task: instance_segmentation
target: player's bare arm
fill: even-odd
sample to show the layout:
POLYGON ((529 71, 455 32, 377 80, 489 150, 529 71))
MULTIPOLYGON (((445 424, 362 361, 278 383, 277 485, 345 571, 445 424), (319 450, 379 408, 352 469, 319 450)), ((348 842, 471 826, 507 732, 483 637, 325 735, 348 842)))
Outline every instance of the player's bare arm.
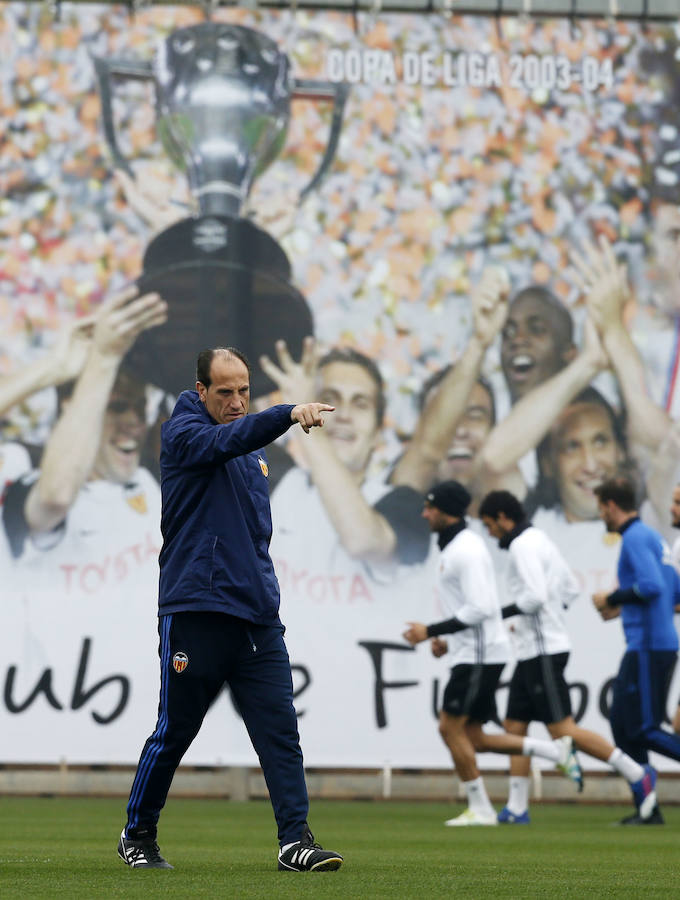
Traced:
POLYGON ((473 332, 461 357, 443 379, 426 404, 407 448, 395 467, 391 480, 394 485, 407 485, 419 491, 427 490, 435 478, 437 467, 448 451, 475 384, 479 377, 486 350, 500 332, 507 318, 510 283, 506 271, 497 267, 489 267, 483 274, 471 297, 473 312, 473 332))
POLYGON ((122 358, 142 331, 163 323, 167 316, 167 306, 157 293, 140 295, 134 286, 115 294, 101 306, 97 312, 90 349, 76 386, 45 446, 40 468, 40 476, 27 497, 25 510, 27 523, 33 532, 50 530, 63 520, 82 486, 90 475, 98 450, 108 401, 122 358))
POLYGON ((480 454, 480 465, 488 472, 499 474, 507 470, 541 442, 560 413, 580 391, 587 387, 596 375, 608 367, 608 361, 593 323, 587 319, 584 332, 584 343, 581 352, 561 371, 529 392, 515 403, 508 415, 494 427, 480 454))
MULTIPOLYGON (((370 561, 382 561, 390 558, 396 548, 397 538, 387 519, 367 502, 360 489, 365 471, 351 471, 339 458, 326 429, 316 427, 314 434, 298 443, 302 461, 319 493, 323 504, 342 545, 350 556, 370 561)), ((314 338, 305 338, 300 361, 293 360, 285 341, 278 341, 276 345, 277 363, 265 356, 260 359, 262 370, 276 383, 284 402, 294 402, 302 396, 313 396, 317 391, 318 365, 319 354, 314 338)))
POLYGON ((23 366, 20 371, 0 379, 0 415, 5 413, 14 406, 44 388, 60 385, 77 377, 80 373, 86 360, 90 348, 95 316, 86 316, 73 321, 60 331, 53 346, 43 359, 29 366, 23 366))
POLYGON ((626 266, 618 262, 613 248, 605 236, 601 236, 598 243, 585 243, 581 253, 572 250, 571 258, 576 274, 575 279, 585 296, 590 316, 595 324, 622 391, 628 415, 631 438, 645 446, 655 448, 664 440, 672 423, 666 412, 651 401, 648 394, 643 363, 625 325, 623 312, 631 297, 626 266))

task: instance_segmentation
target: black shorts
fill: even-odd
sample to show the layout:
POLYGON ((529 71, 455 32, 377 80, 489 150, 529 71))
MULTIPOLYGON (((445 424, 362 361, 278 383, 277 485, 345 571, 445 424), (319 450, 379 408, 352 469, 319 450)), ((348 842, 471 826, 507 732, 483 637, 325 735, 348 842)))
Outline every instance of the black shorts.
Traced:
POLYGON ((450 678, 444 690, 442 710, 451 716, 467 716, 470 720, 481 723, 492 720, 498 721, 495 698, 495 692, 505 664, 460 664, 452 668, 450 678))
POLYGON ((568 652, 551 655, 543 655, 517 663, 510 682, 508 704, 506 718, 522 722, 536 721, 550 724, 558 722, 572 714, 569 690, 563 673, 569 657, 568 652))

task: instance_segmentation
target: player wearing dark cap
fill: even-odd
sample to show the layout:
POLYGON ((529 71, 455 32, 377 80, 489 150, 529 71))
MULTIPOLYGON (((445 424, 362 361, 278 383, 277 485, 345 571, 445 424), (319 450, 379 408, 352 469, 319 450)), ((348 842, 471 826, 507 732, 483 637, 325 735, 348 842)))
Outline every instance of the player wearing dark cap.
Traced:
POLYGON ((426 496, 422 515, 428 521, 431 531, 438 534, 441 553, 439 568, 439 602, 446 617, 443 621, 428 626, 419 622, 409 622, 404 637, 412 645, 431 638, 433 656, 440 657, 449 651, 452 668, 450 678, 445 690, 439 720, 440 733, 450 752, 467 796, 468 808, 460 815, 447 821, 448 826, 497 825, 497 817, 488 797, 476 761, 475 751, 496 752, 507 754, 537 755, 553 761, 564 774, 579 786, 583 777, 573 750, 571 738, 549 741, 506 734, 487 735, 482 727, 487 720, 497 720, 495 693, 502 671, 509 657, 509 644, 502 622, 491 556, 483 539, 466 527, 465 513, 471 501, 470 493, 457 481, 447 481, 434 486, 426 496), (449 641, 442 640, 441 635, 450 635, 449 641))

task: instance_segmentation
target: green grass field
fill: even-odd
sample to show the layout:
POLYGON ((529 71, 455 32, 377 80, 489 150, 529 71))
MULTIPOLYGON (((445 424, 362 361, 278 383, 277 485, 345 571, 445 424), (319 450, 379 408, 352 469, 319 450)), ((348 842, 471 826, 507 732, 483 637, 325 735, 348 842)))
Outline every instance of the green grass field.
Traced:
POLYGON ((337 873, 279 873, 276 868, 275 830, 270 807, 266 802, 234 803, 215 800, 170 799, 162 818, 158 842, 175 871, 130 870, 116 856, 115 849, 123 818, 125 801, 118 799, 0 798, 0 899, 11 898, 290 898, 394 898, 555 898, 569 897, 680 898, 680 808, 666 807, 666 827, 623 828, 612 825, 629 809, 615 806, 533 805, 531 826, 463 829, 444 828, 443 821, 462 808, 448 804, 388 802, 313 802, 310 822, 320 842, 345 854, 345 864, 337 873))

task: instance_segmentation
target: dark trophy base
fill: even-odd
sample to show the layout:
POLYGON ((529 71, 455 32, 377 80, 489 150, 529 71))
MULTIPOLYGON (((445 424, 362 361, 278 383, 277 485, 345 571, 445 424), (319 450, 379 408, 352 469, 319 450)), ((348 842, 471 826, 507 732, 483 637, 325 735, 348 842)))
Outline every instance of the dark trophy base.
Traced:
POLYGON ((303 295, 289 283, 290 267, 286 254, 270 235, 247 220, 216 216, 181 220, 156 237, 149 246, 144 257, 144 273, 136 280, 141 292, 156 291, 169 303, 168 322, 144 333, 137 339, 125 362, 141 378, 176 396, 183 390, 194 387, 196 358, 199 350, 220 346, 233 346, 242 351, 251 362, 251 397, 259 397, 276 388, 259 366, 259 355, 266 354, 276 361, 275 342, 283 338, 294 358, 300 357, 304 337, 313 334, 313 320, 303 295))

